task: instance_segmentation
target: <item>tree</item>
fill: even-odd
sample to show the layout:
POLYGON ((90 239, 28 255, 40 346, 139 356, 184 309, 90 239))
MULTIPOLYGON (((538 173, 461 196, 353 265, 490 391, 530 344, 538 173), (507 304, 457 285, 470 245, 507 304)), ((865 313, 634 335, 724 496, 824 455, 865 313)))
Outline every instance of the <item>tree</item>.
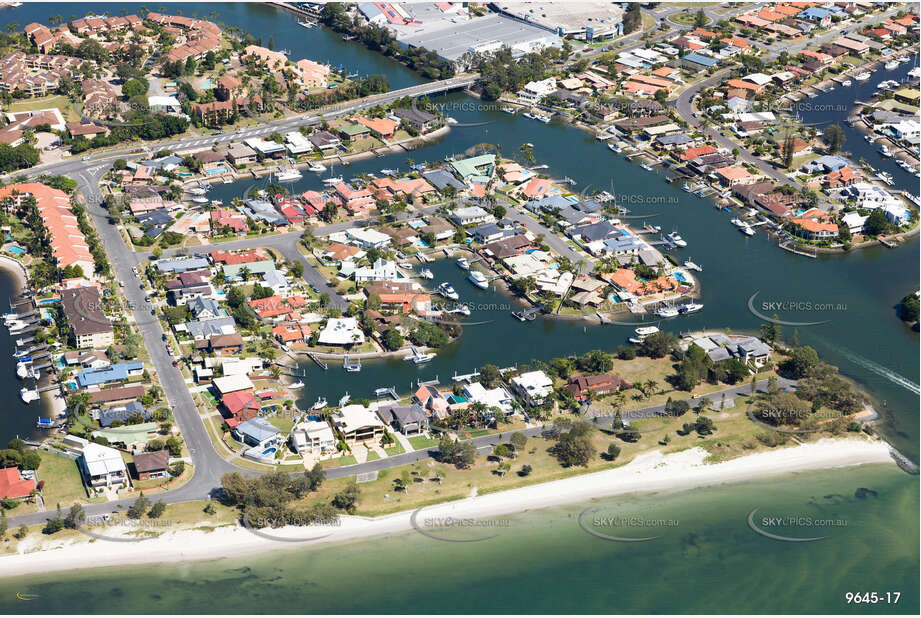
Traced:
POLYGON ((841 126, 837 124, 832 124, 823 131, 822 137, 828 148, 828 152, 833 154, 839 152, 846 138, 843 130, 841 126))
POLYGON ((871 236, 877 236, 883 234, 888 230, 890 225, 881 207, 873 210, 867 219, 864 226, 866 233, 871 236))
POLYGON ((532 466, 528 464, 524 464, 526 465, 523 465, 518 474, 522 477, 529 476, 532 471, 532 466))
POLYGON ((629 34, 639 29, 642 24, 642 17, 640 3, 631 3, 623 18, 623 30, 624 34, 629 34))
POLYGON ((150 506, 150 501, 142 491, 140 495, 128 509, 126 512, 127 516, 132 519, 140 519, 149 508, 150 506))
POLYGON ((819 361, 817 353, 811 346, 798 346, 791 349, 789 359, 784 363, 784 367, 790 374, 794 378, 803 378, 811 368, 817 365, 819 361))
POLYGON ((360 488, 353 480, 348 486, 334 496, 332 503, 333 506, 350 514, 355 513, 357 501, 360 495, 360 488))
POLYGON ((487 364, 481 367, 480 372, 479 380, 482 385, 487 388, 494 388, 498 383, 501 378, 501 374, 498 367, 493 364, 487 364))
POLYGON ((148 89, 148 83, 139 79, 133 78, 130 79, 122 85, 122 92, 125 96, 130 97, 145 95, 148 89))
POLYGON ((652 358, 662 358, 671 352, 677 344, 678 341, 677 336, 672 333, 664 331, 660 331, 646 337, 640 346, 641 353, 652 358))
POLYGON ((525 435, 520 432, 514 432, 510 438, 510 444, 514 447, 516 451, 521 451, 525 448, 528 439, 525 435))
POLYGON ((387 330, 382 337, 382 342, 385 348, 391 351, 400 349, 404 345, 404 340, 400 332, 396 328, 392 328, 387 330))
POLYGON ((703 9, 699 9, 696 14, 694 23, 695 27, 701 28, 706 25, 709 21, 703 9))
POLYGON ((610 461, 614 461, 618 457, 621 452, 621 448, 614 443, 610 443, 606 451, 607 459, 610 461))
POLYGON ((166 508, 166 504, 162 500, 158 500, 150 509, 148 513, 148 517, 155 519, 159 518, 162 515, 166 508))
POLYGON ((70 509, 64 520, 65 527, 71 529, 76 529, 85 520, 85 515, 83 507, 78 504, 73 504, 70 509))
POLYGON ((6 515, 4 510, 4 512, 0 512, 0 540, 4 540, 6 536, 8 529, 8 520, 6 515))
POLYGON ((561 465, 565 467, 580 466, 587 467, 589 462, 594 458, 596 451, 591 441, 592 425, 584 421, 577 421, 572 423, 569 430, 560 434, 555 445, 550 448, 549 452, 557 458, 561 465))
POLYGON ((782 164, 784 168, 789 169, 792 167, 794 151, 794 141, 792 135, 788 135, 784 141, 782 147, 782 155, 781 153, 782 164))

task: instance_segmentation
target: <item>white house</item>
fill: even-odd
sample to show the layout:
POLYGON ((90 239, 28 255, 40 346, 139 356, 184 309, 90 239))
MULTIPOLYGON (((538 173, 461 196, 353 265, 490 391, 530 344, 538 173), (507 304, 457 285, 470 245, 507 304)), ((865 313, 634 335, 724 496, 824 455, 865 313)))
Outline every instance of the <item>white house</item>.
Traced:
POLYGON ((182 109, 181 104, 175 96, 156 96, 148 96, 148 105, 152 113, 182 114, 182 109))
POLYGON ((386 247, 391 241, 390 236, 376 230, 368 228, 351 228, 345 231, 346 237, 355 244, 364 249, 386 247))
POLYGON ((90 488, 126 486, 128 477, 126 465, 118 450, 89 441, 83 448, 81 456, 78 461, 86 483, 90 488))
POLYGON ((291 445, 298 454, 312 453, 321 455, 335 451, 336 441, 331 427, 325 422, 313 420, 309 420, 297 424, 292 430, 290 437, 291 445))
POLYGON ((516 392, 525 400, 528 405, 533 406, 541 405, 544 401, 553 391, 553 382, 543 371, 537 370, 535 371, 527 372, 511 379, 511 382, 516 392))
POLYGON ((291 288, 290 284, 285 276, 279 270, 271 270, 262 274, 262 285, 271 288, 275 294, 283 296, 288 294, 291 288))
POLYGON ((845 214, 841 217, 842 223, 846 225, 851 234, 856 234, 863 231, 865 223, 869 216, 862 216, 856 212, 850 212, 845 214))
POLYGON ((513 409, 512 403, 513 399, 510 393, 504 388, 500 386, 492 389, 486 389, 480 382, 474 382, 464 386, 463 391, 466 397, 472 402, 480 402, 489 407, 493 407, 497 408, 506 414, 512 413, 513 409))
POLYGON ((318 343, 322 345, 359 345, 364 343, 365 339, 364 333, 358 325, 357 319, 352 317, 344 318, 330 318, 325 326, 320 332, 318 339, 318 343))
POLYGON ((518 93, 519 98, 534 103, 540 101, 543 97, 551 94, 557 90, 556 79, 552 77, 542 80, 529 82, 518 93))
POLYGON ((345 405, 333 417, 333 421, 341 432, 347 442, 353 442, 369 440, 382 436, 385 429, 384 424, 373 411, 359 404, 345 405))
POLYGON ((377 281, 395 281, 400 276, 395 262, 379 258, 369 267, 359 267, 354 269, 354 278, 357 283, 377 281))

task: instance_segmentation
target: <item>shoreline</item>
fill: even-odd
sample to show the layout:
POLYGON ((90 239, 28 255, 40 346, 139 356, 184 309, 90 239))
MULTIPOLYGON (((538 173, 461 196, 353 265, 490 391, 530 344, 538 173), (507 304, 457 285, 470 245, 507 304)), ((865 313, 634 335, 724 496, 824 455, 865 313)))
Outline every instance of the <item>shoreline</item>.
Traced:
MULTIPOLYGON (((22 263, 15 259, 4 255, 0 255, 0 271, 8 274, 12 276, 14 280, 14 292, 17 296, 29 287, 28 274, 26 267, 22 263)), ((40 394, 39 405, 40 409, 39 416, 45 413, 52 418, 66 409, 61 398, 59 393, 52 391, 48 391, 40 394)), ((11 339, 15 345, 15 337, 10 336, 11 339)), ((15 362, 12 367, 15 369, 15 362)))
MULTIPOLYGON (((426 507, 426 517, 479 518, 501 515, 509 515, 625 494, 646 494, 667 491, 683 491, 700 487, 731 484, 797 473, 872 464, 894 463, 889 445, 884 441, 859 438, 826 439, 816 442, 774 451, 766 451, 715 464, 705 464, 708 452, 698 447, 666 455, 658 450, 643 454, 621 467, 509 490, 481 495, 460 500, 426 507)), ((90 563, 94 568, 144 564, 155 564, 237 558, 280 550, 303 548, 413 531, 413 510, 379 517, 342 516, 339 526, 306 532, 302 527, 264 529, 258 535, 238 525, 219 527, 209 532, 191 529, 167 532, 160 536, 135 543, 97 543, 88 536, 86 542, 46 540, 53 549, 28 548, 19 553, 0 557, 0 577, 13 577, 81 568, 90 563)))

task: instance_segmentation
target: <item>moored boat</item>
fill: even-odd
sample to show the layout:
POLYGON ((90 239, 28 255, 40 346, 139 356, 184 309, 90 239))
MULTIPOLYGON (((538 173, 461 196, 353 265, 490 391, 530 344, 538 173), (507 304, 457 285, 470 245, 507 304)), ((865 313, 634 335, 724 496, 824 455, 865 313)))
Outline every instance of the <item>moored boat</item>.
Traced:
POLYGON ((472 282, 476 286, 482 289, 487 289, 489 284, 486 276, 482 273, 475 270, 471 270, 468 276, 468 280, 472 282))

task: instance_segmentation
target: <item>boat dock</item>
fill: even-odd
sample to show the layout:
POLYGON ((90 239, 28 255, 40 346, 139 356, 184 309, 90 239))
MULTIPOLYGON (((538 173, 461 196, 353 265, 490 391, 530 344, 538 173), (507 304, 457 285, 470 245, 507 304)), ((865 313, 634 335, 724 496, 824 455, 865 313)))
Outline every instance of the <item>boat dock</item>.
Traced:
POLYGON ((316 364, 325 371, 328 370, 328 365, 317 357, 314 353, 310 352, 305 352, 306 355, 316 364))
POLYGON ((388 387, 383 387, 375 389, 374 393, 376 397, 381 398, 387 396, 391 398, 396 401, 400 399, 398 395, 394 386, 388 387))
POLYGON ((457 382, 470 382, 479 377, 480 373, 477 369, 471 373, 458 375, 456 372, 452 378, 452 381, 457 382))

